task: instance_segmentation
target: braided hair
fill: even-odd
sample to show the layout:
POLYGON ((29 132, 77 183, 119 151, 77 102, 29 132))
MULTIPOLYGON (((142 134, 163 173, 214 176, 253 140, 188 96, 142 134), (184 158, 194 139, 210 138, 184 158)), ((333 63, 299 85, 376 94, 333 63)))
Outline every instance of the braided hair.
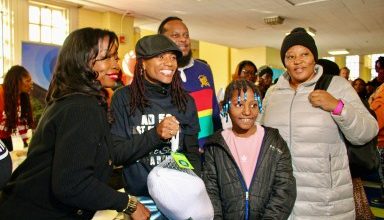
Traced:
MULTIPOLYGON (((132 82, 129 88, 131 93, 130 100, 130 106, 129 115, 133 115, 136 109, 139 109, 143 114, 146 107, 150 106, 149 100, 146 98, 145 94, 144 77, 145 71, 143 67, 143 58, 138 58, 135 66, 134 73, 134 77, 132 82)), ((171 91, 172 103, 176 105, 179 112, 186 113, 187 99, 187 94, 183 88, 182 89, 181 79, 178 69, 174 74, 171 83, 171 91)))
POLYGON ((248 88, 251 88, 254 94, 254 100, 257 101, 259 110, 260 113, 262 110, 262 105, 260 96, 260 92, 256 86, 255 84, 248 80, 244 79, 239 79, 237 80, 233 80, 226 88, 223 102, 223 106, 221 114, 228 120, 228 114, 231 103, 231 100, 233 95, 235 91, 237 91, 238 97, 238 102, 240 102, 240 97, 241 91, 245 94, 244 96, 244 100, 248 99, 247 98, 246 95, 248 88))

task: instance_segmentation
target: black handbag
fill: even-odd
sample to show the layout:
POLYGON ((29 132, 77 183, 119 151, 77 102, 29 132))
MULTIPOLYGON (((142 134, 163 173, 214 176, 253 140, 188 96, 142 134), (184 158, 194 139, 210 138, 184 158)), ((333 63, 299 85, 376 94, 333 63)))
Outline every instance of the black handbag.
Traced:
MULTIPOLYGON (((372 140, 362 145, 354 145, 349 142, 344 136, 344 139, 346 144, 349 162, 351 173, 353 177, 358 176, 362 174, 366 175, 375 172, 377 172, 380 164, 380 157, 379 153, 377 149, 378 138, 376 135, 372 140)), ((317 89, 326 90, 331 82, 333 75, 325 73, 324 72, 317 82, 315 86, 315 90, 317 89)), ((372 110, 370 114, 375 114, 372 110)))
POLYGON ((375 138, 363 145, 354 145, 350 143, 350 142, 346 140, 346 144, 348 152, 349 164, 352 176, 354 177, 358 176, 365 175, 372 173, 377 172, 380 162, 380 156, 376 146, 378 142, 377 135, 375 138))

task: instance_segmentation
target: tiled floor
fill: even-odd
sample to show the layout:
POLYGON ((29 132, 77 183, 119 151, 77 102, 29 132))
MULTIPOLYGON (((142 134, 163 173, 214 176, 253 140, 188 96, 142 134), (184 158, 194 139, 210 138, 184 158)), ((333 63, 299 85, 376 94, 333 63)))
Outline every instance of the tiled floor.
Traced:
POLYGON ((381 195, 380 190, 381 192, 379 184, 375 182, 364 181, 364 185, 365 191, 367 195, 368 200, 370 201, 371 209, 374 214, 378 220, 384 220, 384 203, 383 205, 379 205, 372 203, 372 200, 375 198, 379 198, 381 195))
POLYGON ((374 214, 375 215, 377 220, 384 220, 384 204, 376 204, 371 201, 376 198, 380 198, 381 194, 381 192, 378 175, 371 175, 363 178, 364 184, 364 188, 367 195, 368 201, 370 201, 370 203, 371 209, 374 214))

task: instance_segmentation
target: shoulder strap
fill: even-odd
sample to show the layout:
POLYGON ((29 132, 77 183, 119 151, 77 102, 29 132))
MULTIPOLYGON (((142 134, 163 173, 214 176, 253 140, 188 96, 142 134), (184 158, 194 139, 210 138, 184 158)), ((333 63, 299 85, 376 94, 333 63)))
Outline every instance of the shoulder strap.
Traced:
POLYGON ((322 75, 316 83, 314 90, 319 90, 317 89, 323 90, 327 90, 331 82, 334 75, 323 73, 322 75))

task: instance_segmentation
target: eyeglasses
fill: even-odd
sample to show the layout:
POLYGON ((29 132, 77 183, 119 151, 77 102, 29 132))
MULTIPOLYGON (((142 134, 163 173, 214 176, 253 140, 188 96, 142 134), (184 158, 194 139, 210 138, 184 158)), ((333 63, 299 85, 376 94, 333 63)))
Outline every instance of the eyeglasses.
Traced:
POLYGON ((254 72, 256 71, 243 69, 242 68, 241 73, 243 73, 245 75, 254 75, 254 72))

